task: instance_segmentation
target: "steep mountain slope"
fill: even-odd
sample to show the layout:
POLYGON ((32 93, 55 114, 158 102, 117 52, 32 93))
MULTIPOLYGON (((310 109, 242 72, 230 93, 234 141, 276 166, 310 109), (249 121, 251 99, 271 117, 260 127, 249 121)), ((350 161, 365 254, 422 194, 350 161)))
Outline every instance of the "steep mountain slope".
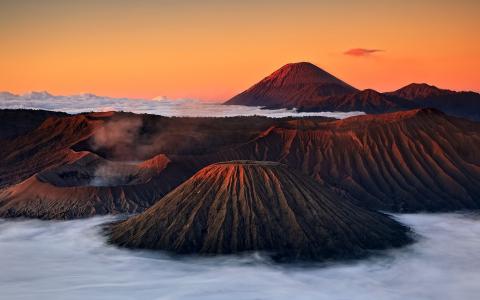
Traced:
POLYGON ((48 111, 38 110, 8 109, 0 110, 0 140, 5 139, 12 139, 23 134, 27 133, 36 128, 49 117, 60 116, 66 116, 66 113, 48 111))
POLYGON ((315 101, 323 97, 350 94, 356 91, 356 89, 325 71, 310 63, 304 62, 288 64, 282 67, 253 86, 240 94, 228 100, 225 104, 232 105, 267 106, 268 107, 285 107, 290 108, 295 107, 297 102, 302 101, 315 101))
POLYGON ((205 168, 174 190, 145 212, 122 222, 113 225, 110 229, 111 241, 122 246, 168 250, 177 253, 226 254, 247 251, 268 251, 277 259, 309 259, 348 258, 364 255, 366 250, 377 249, 403 245, 409 241, 406 228, 382 214, 361 209, 340 198, 310 178, 276 162, 235 161, 215 164, 205 168))
POLYGON ((184 173, 190 173, 213 162, 240 159, 279 161, 300 170, 318 180, 338 189, 340 193, 345 193, 360 205, 371 208, 401 212, 422 211, 442 211, 480 208, 480 153, 478 149, 480 142, 480 124, 473 122, 448 116, 436 110, 430 109, 419 109, 407 111, 378 115, 359 116, 337 121, 319 123, 311 120, 295 120, 286 125, 272 127, 250 143, 229 150, 202 156, 172 158, 173 163, 184 173))

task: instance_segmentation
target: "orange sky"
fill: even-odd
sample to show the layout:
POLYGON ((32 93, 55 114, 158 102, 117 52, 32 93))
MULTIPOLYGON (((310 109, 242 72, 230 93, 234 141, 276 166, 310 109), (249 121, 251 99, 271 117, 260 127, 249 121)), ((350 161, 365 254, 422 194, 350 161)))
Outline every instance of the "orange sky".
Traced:
POLYGON ((480 91, 480 1, 334 1, 272 1, 175 1, 118 1, 0 0, 0 89, 18 93, 34 90, 47 90, 55 94, 70 94, 88 92, 102 95, 147 98, 164 95, 171 98, 193 98, 207 100, 224 100, 241 91, 288 62, 310 61, 358 88, 372 88, 382 91, 392 90, 412 82, 425 82, 449 89, 480 91), (385 50, 365 56, 350 56, 343 53, 352 48, 378 49, 385 50))

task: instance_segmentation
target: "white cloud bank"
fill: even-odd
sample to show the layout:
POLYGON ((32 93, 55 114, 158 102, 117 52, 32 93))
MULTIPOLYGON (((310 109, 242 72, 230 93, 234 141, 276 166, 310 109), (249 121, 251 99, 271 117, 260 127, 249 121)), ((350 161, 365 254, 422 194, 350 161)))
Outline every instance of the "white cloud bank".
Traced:
POLYGON ((3 91, 0 95, 0 109, 15 109, 19 108, 28 109, 39 109, 75 113, 95 111, 125 111, 129 112, 154 114, 168 116, 209 116, 213 117, 232 116, 239 116, 260 115, 272 117, 301 116, 323 116, 337 118, 343 118, 363 114, 362 112, 310 112, 300 113, 293 110, 282 109, 270 110, 264 110, 259 107, 253 107, 233 105, 223 105, 216 103, 208 103, 192 100, 171 100, 164 97, 158 97, 154 99, 136 99, 103 97, 90 94, 85 94, 66 96, 58 96, 52 95, 46 92, 33 92, 22 95, 16 95, 3 91))
POLYGON ((352 263, 340 263, 306 268, 272 265, 256 256, 237 257, 173 259, 159 252, 133 251, 106 245, 98 224, 112 220, 112 216, 64 222, 54 222, 34 220, 16 221, 0 220, 0 290, 2 299, 175 299, 276 299, 361 300, 448 299, 477 300, 480 293, 480 217, 471 215, 451 214, 416 214, 398 216, 399 220, 408 224, 420 235, 419 242, 405 248, 386 252, 384 256, 378 256, 352 263))

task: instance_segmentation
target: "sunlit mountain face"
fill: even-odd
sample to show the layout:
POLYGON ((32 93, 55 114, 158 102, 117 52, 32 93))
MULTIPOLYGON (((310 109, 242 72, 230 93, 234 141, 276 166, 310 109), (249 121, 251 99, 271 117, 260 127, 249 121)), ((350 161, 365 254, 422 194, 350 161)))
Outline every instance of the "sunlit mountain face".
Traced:
POLYGON ((480 2, 476 1, 313 1, 127 1, 3 0, 0 4, 0 266, 0 299, 14 299, 367 299, 394 300, 406 299, 477 300, 480 293, 480 84, 480 41, 478 37, 480 2))

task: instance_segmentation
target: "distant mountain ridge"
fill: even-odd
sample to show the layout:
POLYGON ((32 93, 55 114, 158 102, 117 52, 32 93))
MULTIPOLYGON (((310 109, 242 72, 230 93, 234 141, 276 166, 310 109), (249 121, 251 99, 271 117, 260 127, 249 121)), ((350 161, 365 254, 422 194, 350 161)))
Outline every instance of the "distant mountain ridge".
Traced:
POLYGON ((262 106, 266 108, 279 108, 296 109, 300 111, 362 111, 368 113, 381 113, 428 107, 436 108, 454 116, 463 117, 475 120, 480 120, 480 94, 473 92, 459 92, 443 89, 424 83, 413 83, 392 92, 381 93, 371 89, 360 91, 329 73, 310 63, 301 62, 299 63, 291 63, 284 66, 243 92, 233 97, 223 104, 232 105, 262 106))
POLYGON ((334 96, 326 97, 320 100, 301 101, 297 104, 296 108, 302 111, 362 111, 366 113, 371 114, 390 112, 412 109, 417 107, 412 101, 401 98, 395 95, 384 94, 371 89, 364 90, 349 94, 338 96, 334 96))
POLYGON ((454 91, 443 89, 424 83, 412 83, 408 85, 397 90, 393 92, 385 93, 406 99, 411 100, 416 100, 423 99, 435 96, 448 95, 455 93, 454 91))

